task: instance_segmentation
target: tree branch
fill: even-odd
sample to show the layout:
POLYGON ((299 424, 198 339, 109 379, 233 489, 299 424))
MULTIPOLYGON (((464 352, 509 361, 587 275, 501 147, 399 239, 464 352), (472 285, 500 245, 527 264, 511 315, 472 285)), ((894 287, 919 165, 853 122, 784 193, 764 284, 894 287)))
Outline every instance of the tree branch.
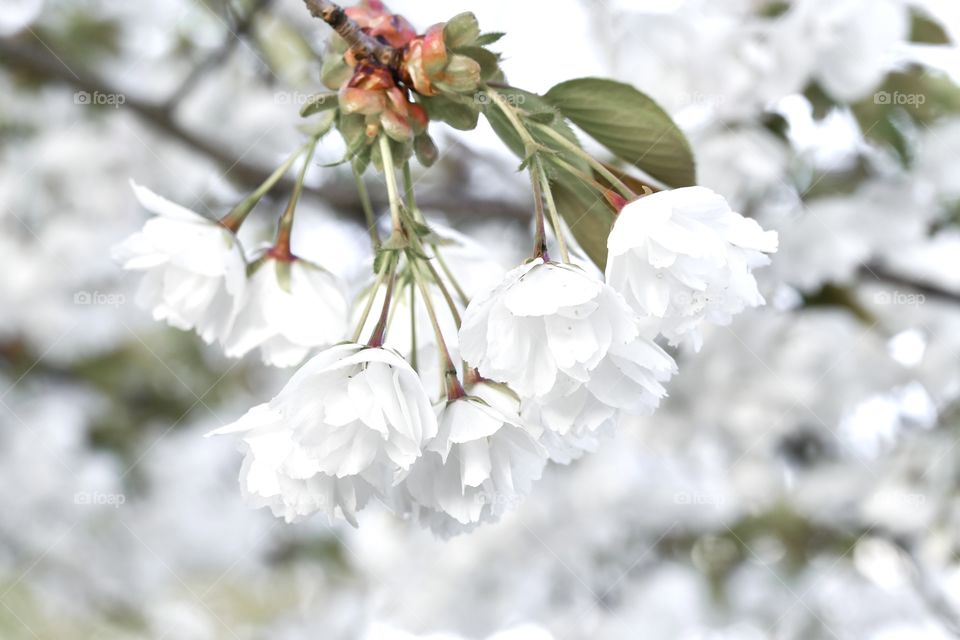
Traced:
MULTIPOLYGON (((258 186, 270 175, 272 169, 244 160, 239 160, 219 143, 201 136, 181 125, 165 105, 148 102, 126 94, 120 88, 74 64, 68 68, 49 52, 9 38, 0 38, 0 66, 16 72, 26 72, 41 79, 62 84, 75 90, 93 93, 124 95, 126 100, 122 108, 135 114, 148 125, 212 160, 225 170, 225 177, 250 188, 258 186)), ((491 220, 510 220, 525 221, 531 214, 526 208, 513 201, 491 198, 476 198, 459 194, 454 197, 448 194, 433 192, 421 197, 421 208, 442 211, 452 218, 468 221, 491 220)), ((362 223, 364 216, 362 204, 351 180, 332 180, 319 188, 306 188, 303 193, 323 201, 342 216, 362 223)), ((371 201, 377 209, 384 209, 387 202, 385 192, 380 187, 371 189, 371 201)), ((293 189, 293 180, 288 178, 278 182, 278 188, 287 191, 293 189)))
POLYGON ((383 43, 379 40, 361 30, 359 26, 349 18, 344 10, 336 4, 327 0, 304 0, 307 8, 314 17, 321 19, 333 28, 348 44, 358 60, 373 60, 388 68, 395 68, 399 61, 401 51, 383 43))
POLYGON ((872 281, 906 288, 931 298, 960 305, 960 293, 953 291, 894 272, 878 264, 871 264, 861 269, 861 278, 865 281, 872 281))

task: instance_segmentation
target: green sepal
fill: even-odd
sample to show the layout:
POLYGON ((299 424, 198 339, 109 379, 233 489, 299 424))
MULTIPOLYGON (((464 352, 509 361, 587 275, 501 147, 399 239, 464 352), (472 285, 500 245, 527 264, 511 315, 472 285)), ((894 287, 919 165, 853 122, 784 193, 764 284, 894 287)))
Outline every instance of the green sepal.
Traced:
POLYGON ((475 45, 480 37, 480 29, 478 21, 475 15, 471 12, 465 12, 451 18, 444 26, 444 42, 449 49, 453 49, 475 45))
POLYGON ((307 102, 301 107, 300 112, 301 117, 308 117, 318 113, 337 108, 339 105, 338 92, 326 92, 318 95, 311 96, 307 102))

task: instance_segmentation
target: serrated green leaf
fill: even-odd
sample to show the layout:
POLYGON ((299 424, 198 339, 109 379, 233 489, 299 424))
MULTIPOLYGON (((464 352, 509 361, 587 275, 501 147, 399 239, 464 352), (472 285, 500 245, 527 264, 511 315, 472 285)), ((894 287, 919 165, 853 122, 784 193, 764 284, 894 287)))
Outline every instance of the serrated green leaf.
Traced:
POLYGON ((582 78, 555 85, 544 97, 566 117, 623 161, 634 165, 656 179, 672 187, 690 186, 696 183, 695 163, 691 147, 684 134, 665 111, 650 98, 630 85, 602 78, 582 78))

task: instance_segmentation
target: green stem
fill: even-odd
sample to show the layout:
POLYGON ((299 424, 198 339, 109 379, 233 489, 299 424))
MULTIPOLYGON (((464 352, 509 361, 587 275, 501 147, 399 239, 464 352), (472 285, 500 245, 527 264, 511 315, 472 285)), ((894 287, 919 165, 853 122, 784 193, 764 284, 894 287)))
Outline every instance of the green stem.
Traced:
POLYGON ((561 254, 562 261, 567 264, 571 264, 564 231, 561 225, 561 219, 555 201, 549 179, 541 161, 535 158, 534 165, 539 175, 539 179, 544 193, 548 210, 550 214, 551 221, 561 254))
POLYGON ((389 140, 384 134, 379 137, 380 148, 383 165, 390 204, 391 216, 394 234, 402 233, 401 204, 396 175, 396 169, 389 140))
MULTIPOLYGON (((461 325, 460 313, 443 279, 429 260, 425 262, 427 268, 441 292, 449 308, 458 329, 461 325)), ((426 221, 416 203, 414 193, 412 175, 409 163, 405 163, 403 170, 404 180, 407 202, 407 208, 418 222, 425 225, 426 221)), ((468 304, 467 299, 452 273, 442 260, 439 247, 431 243, 430 248, 453 284, 458 294, 464 301, 464 305, 468 304)), ((423 255, 427 255, 426 248, 418 235, 415 233, 410 235, 412 245, 423 255)))
POLYGON ((549 256, 547 248, 545 225, 545 216, 543 200, 543 195, 539 177, 536 173, 532 164, 529 172, 534 196, 534 201, 536 212, 536 227, 533 256, 535 258, 542 258, 544 262, 549 262, 549 256))
POLYGON ((486 94, 506 117, 519 135, 524 145, 525 156, 528 158, 536 153, 542 147, 532 136, 520 117, 517 111, 498 91, 487 86, 485 89, 486 94))
POLYGON ((439 324, 434 306, 430 296, 428 288, 416 262, 411 260, 411 270, 418 286, 434 331, 440 357, 440 367, 443 377, 443 382, 448 402, 464 397, 466 394, 459 380, 456 367, 453 362, 439 324))
POLYGON ((416 308, 415 304, 416 294, 416 286, 412 278, 410 284, 410 301, 411 345, 411 352, 410 361, 412 368, 419 373, 418 360, 417 333, 416 322, 416 308))
POLYGON ((363 312, 352 338, 352 342, 357 343, 367 322, 375 300, 376 295, 380 288, 387 273, 386 264, 377 274, 377 276, 368 295, 363 312))
POLYGON ((314 155, 318 141, 317 137, 313 139, 307 151, 300 173, 297 178, 291 197, 285 210, 279 221, 277 236, 271 255, 280 260, 293 260, 293 255, 290 248, 293 224, 296 210, 302 194, 306 174, 314 155))
POLYGON ((403 175, 406 200, 408 209, 413 213, 418 220, 422 219, 422 216, 417 207, 415 202, 414 191, 414 185, 411 167, 409 162, 405 162, 402 169, 403 175))
POLYGON ((364 213, 370 236, 373 249, 375 253, 379 250, 381 243, 376 217, 368 191, 362 175, 355 166, 352 167, 358 194, 364 213))
POLYGON ((398 260, 393 255, 388 259, 389 265, 386 269, 389 273, 383 306, 377 323, 374 328, 368 341, 366 346, 373 347, 381 347, 384 343, 389 317, 393 294, 397 278, 396 275, 396 269, 398 260))
POLYGON ((543 132, 565 149, 590 164, 592 168, 602 176, 628 200, 636 199, 637 195, 621 180, 602 163, 584 150, 578 145, 561 134, 552 128, 538 123, 533 123, 536 128, 543 132))
POLYGON ((435 256, 444 274, 447 276, 455 290, 462 304, 465 306, 469 304, 469 298, 462 287, 445 260, 438 246, 434 245, 432 248, 435 256))
POLYGON ((220 220, 220 224, 232 231, 236 232, 250 213, 264 196, 272 189, 289 170, 296 161, 307 149, 316 144, 316 139, 313 138, 298 149, 263 182, 256 190, 240 203, 233 208, 229 213, 220 220))

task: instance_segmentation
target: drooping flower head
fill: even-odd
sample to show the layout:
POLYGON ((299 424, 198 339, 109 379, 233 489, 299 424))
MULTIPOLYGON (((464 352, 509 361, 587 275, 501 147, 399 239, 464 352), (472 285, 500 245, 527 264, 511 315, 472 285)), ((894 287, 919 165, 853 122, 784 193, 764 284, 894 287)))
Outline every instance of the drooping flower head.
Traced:
POLYGON ((460 334, 461 355, 485 378, 506 383, 522 397, 546 396, 567 377, 584 384, 614 345, 627 345, 637 337, 638 332, 633 313, 619 294, 578 267, 545 262, 539 258, 510 271, 499 285, 475 298, 467 308, 460 334))
POLYGON ((347 304, 342 285, 335 276, 321 267, 301 258, 278 258, 268 255, 254 265, 242 306, 226 345, 225 353, 229 357, 240 357, 259 346, 265 363, 276 367, 289 367, 299 365, 312 349, 332 345, 344 339, 348 317, 347 304))
POLYGON ((326 349, 307 362, 270 403, 247 414, 240 421, 215 433, 245 432, 247 449, 246 482, 251 495, 277 509, 283 508, 298 517, 317 510, 339 508, 346 518, 370 488, 385 494, 400 474, 409 469, 421 455, 424 445, 437 434, 437 418, 415 371, 394 351, 349 343, 326 349), (253 483, 264 476, 277 475, 276 482, 261 490, 253 483), (307 495, 314 491, 322 492, 323 504, 307 495), (250 439, 264 434, 263 439, 250 439))
POLYGON ((704 187, 690 187, 646 196, 628 204, 619 215, 608 240, 609 255, 606 270, 606 279, 640 315, 656 324, 660 332, 675 345, 688 340, 697 350, 702 343, 701 328, 703 323, 728 324, 733 316, 747 307, 755 307, 765 303, 751 270, 769 264, 768 254, 777 251, 777 233, 763 230, 755 221, 732 211, 723 197, 704 187))
POLYGON ((156 216, 148 221, 141 230, 116 247, 113 254, 125 269, 146 272, 137 296, 139 305, 152 310, 154 317, 182 330, 195 330, 206 343, 225 340, 230 331, 239 308, 246 283, 246 264, 242 250, 234 233, 222 225, 161 197, 144 187, 131 183, 141 205, 156 216))
POLYGON ((439 411, 439 431, 422 459, 417 461, 405 482, 406 489, 419 507, 428 511, 420 517, 430 526, 440 525, 449 532, 451 523, 446 523, 444 518, 433 518, 429 511, 445 514, 463 526, 496 520, 508 509, 518 503, 530 492, 533 482, 540 478, 547 459, 546 451, 537 441, 541 429, 521 419, 519 412, 519 400, 504 387, 481 381, 472 387, 469 395, 448 402, 439 411))

